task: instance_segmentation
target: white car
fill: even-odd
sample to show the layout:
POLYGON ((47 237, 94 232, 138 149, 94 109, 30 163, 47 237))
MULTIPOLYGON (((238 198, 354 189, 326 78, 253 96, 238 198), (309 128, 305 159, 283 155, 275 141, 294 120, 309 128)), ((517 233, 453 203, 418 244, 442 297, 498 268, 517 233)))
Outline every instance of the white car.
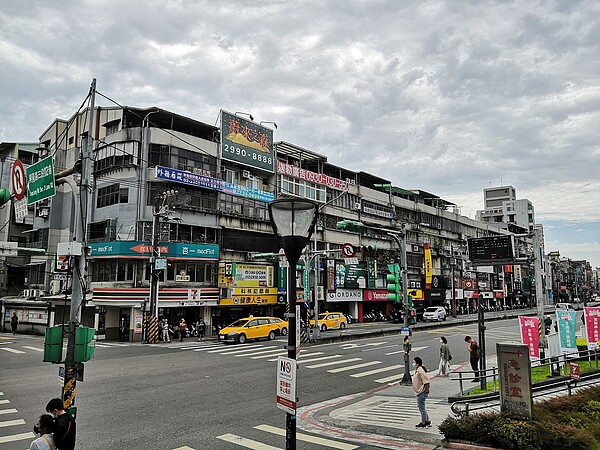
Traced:
POLYGON ((426 322, 430 320, 433 321, 446 321, 446 311, 444 307, 439 306, 437 307, 430 307, 426 308, 423 314, 423 321, 426 322))

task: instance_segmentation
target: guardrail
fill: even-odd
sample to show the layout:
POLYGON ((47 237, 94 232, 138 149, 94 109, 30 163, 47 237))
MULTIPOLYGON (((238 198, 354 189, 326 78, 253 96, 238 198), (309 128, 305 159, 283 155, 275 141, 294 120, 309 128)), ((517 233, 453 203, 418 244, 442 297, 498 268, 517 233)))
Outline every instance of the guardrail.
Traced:
MULTIPOLYGON (((600 368, 599 350, 587 350, 568 353, 555 357, 547 358, 547 362, 536 363, 533 367, 550 366, 551 373, 561 375, 561 364, 565 372, 562 379, 539 382, 532 386, 532 398, 538 398, 565 392, 570 396, 574 391, 597 383, 600 378, 600 372, 580 374, 580 380, 563 378, 567 375, 567 361, 572 360, 587 358, 591 366, 593 359, 596 369, 600 368), (558 372, 554 372, 554 367, 558 367, 558 372)), ((496 384, 498 376, 498 369, 494 367, 485 371, 480 371, 480 375, 485 372, 485 377, 493 379, 493 389, 491 394, 485 394, 479 398, 474 397, 469 400, 454 401, 451 406, 452 412, 458 416, 468 415, 469 412, 486 409, 496 409, 500 407, 499 394, 496 384), (480 406, 472 407, 473 403, 480 406), (491 371, 491 375, 486 374, 491 371)), ((464 396, 463 382, 475 379, 474 372, 458 372, 458 378, 449 378, 459 381, 461 396, 464 396)))

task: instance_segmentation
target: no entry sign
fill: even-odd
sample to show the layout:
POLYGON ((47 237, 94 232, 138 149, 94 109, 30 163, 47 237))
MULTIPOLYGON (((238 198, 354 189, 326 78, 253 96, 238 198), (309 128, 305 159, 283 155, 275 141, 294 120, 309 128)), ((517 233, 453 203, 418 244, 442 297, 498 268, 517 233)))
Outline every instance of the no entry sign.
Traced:
POLYGON ((12 166, 11 179, 12 177, 13 194, 17 200, 22 200, 25 195, 26 191, 26 176, 25 169, 21 161, 17 159, 14 162, 12 166))

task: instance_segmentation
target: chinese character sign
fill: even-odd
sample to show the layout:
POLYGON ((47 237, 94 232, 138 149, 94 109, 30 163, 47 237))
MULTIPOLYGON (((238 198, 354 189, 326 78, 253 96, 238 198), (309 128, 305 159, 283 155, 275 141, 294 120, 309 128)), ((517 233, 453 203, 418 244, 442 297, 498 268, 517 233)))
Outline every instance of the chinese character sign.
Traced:
POLYGON ((600 337, 600 307, 585 307, 584 310, 585 326, 588 349, 593 351, 599 347, 600 337))
POLYGON ((539 360, 540 355, 539 348, 539 343, 540 339, 539 332, 539 317, 530 317, 520 316, 519 319, 521 338, 522 344, 527 345, 529 350, 529 355, 532 360, 535 361, 539 360))
POLYGON ((267 128, 235 115, 221 111, 221 155, 223 159, 237 162, 273 173, 275 165, 275 161, 273 149, 273 131, 267 128))
POLYGON ((560 341, 561 352, 566 353, 572 353, 576 352, 576 339, 575 335, 576 327, 576 311, 564 310, 558 310, 556 313, 556 318, 558 326, 560 341))
POLYGON ((508 412, 513 418, 525 420, 531 419, 533 402, 531 384, 531 369, 528 348, 526 345, 516 344, 507 344, 497 343, 496 347, 499 370, 500 384, 500 394, 501 410, 508 412))

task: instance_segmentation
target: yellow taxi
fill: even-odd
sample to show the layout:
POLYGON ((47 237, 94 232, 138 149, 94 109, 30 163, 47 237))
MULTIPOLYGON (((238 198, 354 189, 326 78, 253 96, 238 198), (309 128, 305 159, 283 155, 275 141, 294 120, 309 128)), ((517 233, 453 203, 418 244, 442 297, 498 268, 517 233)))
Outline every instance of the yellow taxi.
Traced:
POLYGON ((226 327, 220 330, 219 335, 219 341, 227 343, 238 343, 243 344, 249 339, 256 339, 265 338, 272 340, 279 335, 287 336, 288 330, 288 322, 282 320, 274 317, 249 317, 238 320, 226 327))
MULTIPOLYGON (((341 330, 345 329, 347 325, 347 319, 343 313, 339 312, 327 312, 318 315, 318 320, 319 326, 321 331, 325 331, 328 329, 333 329, 338 328, 341 330)), ((315 322, 313 318, 310 322, 310 326, 314 328, 315 322)))

